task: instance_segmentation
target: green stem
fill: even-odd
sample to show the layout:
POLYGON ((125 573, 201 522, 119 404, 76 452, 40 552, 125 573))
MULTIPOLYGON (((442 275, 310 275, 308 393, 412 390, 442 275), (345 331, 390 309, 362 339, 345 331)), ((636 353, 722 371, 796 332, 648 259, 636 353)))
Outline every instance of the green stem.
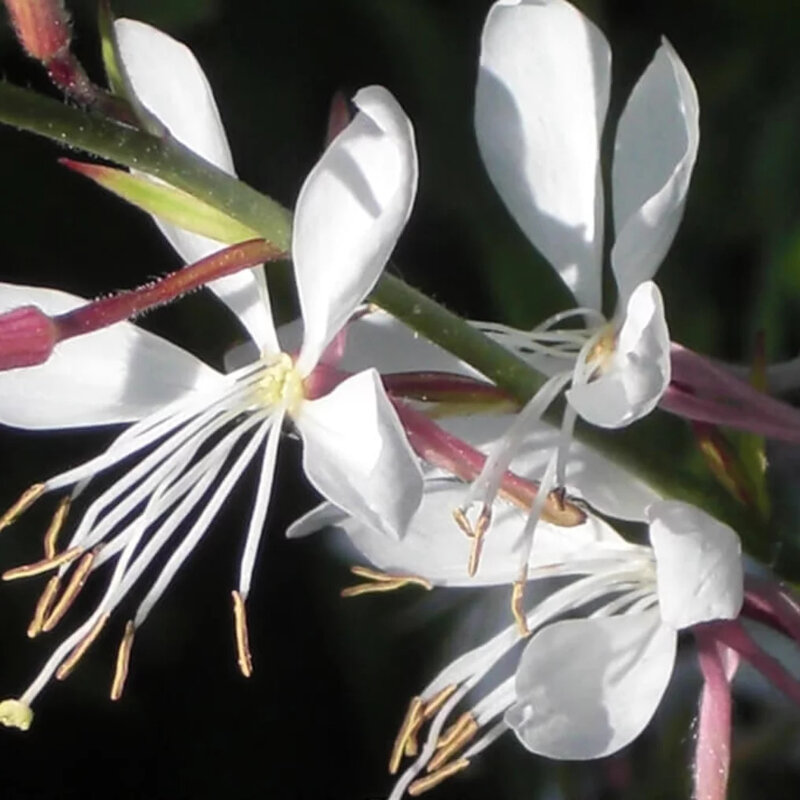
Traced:
MULTIPOLYGON (((160 138, 117 122, 84 112, 18 87, 0 83, 0 122, 47 137, 60 144, 71 146, 157 177, 218 208, 254 230, 281 250, 288 250, 291 242, 291 212, 193 153, 173 139, 160 138)), ((394 276, 385 272, 370 299, 416 331, 478 369, 486 377, 524 403, 531 398, 543 383, 543 378, 527 364, 450 311, 394 276)), ((677 471, 675 464, 661 452, 648 452, 648 436, 643 433, 652 421, 647 419, 632 431, 615 432, 599 431, 584 426, 580 434, 595 447, 621 461, 669 495, 696 502, 735 525, 749 551, 765 559, 768 541, 764 526, 743 518, 742 508, 711 481, 699 485, 696 477, 677 471)))
POLYGON ((95 155, 147 173, 190 193, 257 231, 280 250, 289 250, 292 215, 279 204, 203 159, 173 139, 156 137, 127 125, 85 112, 51 99, 6 83, 0 83, 0 122, 44 136, 62 145, 79 148, 95 155))

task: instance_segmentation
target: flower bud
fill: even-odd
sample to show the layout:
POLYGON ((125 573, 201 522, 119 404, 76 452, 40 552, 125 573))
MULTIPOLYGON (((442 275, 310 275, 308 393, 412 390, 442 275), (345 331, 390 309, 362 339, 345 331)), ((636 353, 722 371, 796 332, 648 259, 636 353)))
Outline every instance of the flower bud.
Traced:
POLYGON ((58 339, 56 325, 45 313, 35 306, 25 306, 0 314, 0 371, 21 367, 32 366, 43 363, 49 358, 58 339))
POLYGON ((18 39, 28 54, 46 65, 69 49, 71 36, 69 16, 61 0, 4 0, 18 39))

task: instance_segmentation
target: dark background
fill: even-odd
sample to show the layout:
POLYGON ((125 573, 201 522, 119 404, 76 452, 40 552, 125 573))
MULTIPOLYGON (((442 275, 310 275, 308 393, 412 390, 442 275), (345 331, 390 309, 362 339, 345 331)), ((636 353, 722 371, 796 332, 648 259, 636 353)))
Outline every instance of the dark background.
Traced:
MULTIPOLYGON (((413 594, 341 601, 337 591, 349 581, 346 565, 321 538, 287 544, 282 531, 315 498, 297 479, 297 451, 285 446, 249 613, 256 674, 245 682, 235 666, 229 596, 255 477, 242 481, 212 529, 137 637, 125 697, 113 706, 107 699, 122 614, 67 682, 49 687, 36 703, 37 718, 29 733, 0 730, 0 797, 16 797, 360 799, 386 797, 391 787, 384 765, 408 699, 457 653, 495 628, 502 596, 456 592, 421 598, 413 594)), ((303 178, 320 153, 332 92, 382 82, 394 92, 417 126, 421 176, 417 207, 396 254, 404 277, 466 315, 525 325, 568 305, 566 293, 507 217, 481 168, 470 121, 480 31, 489 3, 485 0, 298 0, 287 4, 266 0, 134 0, 114 3, 114 11, 158 25, 190 45, 208 72, 242 178, 291 207, 303 178)), ((701 101, 701 148, 683 226, 658 278, 674 339, 721 358, 748 360, 757 330, 765 330, 771 357, 789 357, 800 347, 796 318, 800 285, 800 19, 795 2, 609 0, 579 4, 606 33, 614 50, 614 83, 606 146, 623 101, 663 35, 669 38, 695 78, 701 101)), ((62 150, 28 135, 0 129, 1 279, 63 288, 88 296, 133 286, 177 266, 176 257, 144 216, 57 165, 62 150)), ((686 649, 667 700, 645 736, 617 758, 589 765, 558 765, 529 755, 508 736, 481 756, 465 775, 443 785, 431 798, 581 799, 687 797, 698 679, 691 647, 686 649)), ((732 798, 795 798, 800 785, 797 713, 745 672, 737 698, 732 798)), ((0 506, 11 502, 24 487, 91 456, 108 441, 111 432, 32 433, 0 430, 0 506)), ((0 695, 20 692, 51 651, 52 639, 26 640, 25 631, 41 582, 0 584, 0 695)), ((147 317, 143 324, 181 343, 216 366, 240 334, 214 300, 199 294, 147 317)), ((45 502, 0 536, 0 566, 36 560, 52 506, 45 502)), ((0 37, 0 70, 13 83, 49 90, 40 70, 21 55, 6 26, 0 37)), ((92 2, 74 3, 77 52, 99 80, 92 2)), ((669 451, 669 459, 695 459, 691 450, 669 451)))

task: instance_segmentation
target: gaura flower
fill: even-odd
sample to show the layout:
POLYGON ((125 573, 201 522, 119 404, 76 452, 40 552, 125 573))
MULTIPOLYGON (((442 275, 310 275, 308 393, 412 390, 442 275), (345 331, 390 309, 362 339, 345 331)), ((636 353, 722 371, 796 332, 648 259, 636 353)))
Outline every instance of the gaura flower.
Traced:
MULTIPOLYGON (((311 483, 328 499, 392 537, 400 537, 421 500, 421 470, 376 372, 368 369, 330 386, 314 373, 324 350, 376 282, 409 215, 418 181, 413 127, 390 92, 378 86, 362 89, 353 99, 359 112, 328 148, 306 179, 296 203, 292 250, 305 334, 297 357, 281 351, 273 324, 266 284, 259 270, 224 279, 215 289, 237 313, 258 347, 257 360, 225 376, 165 340, 125 323, 65 343, 45 365, 0 373, 0 419, 7 424, 28 428, 57 428, 134 421, 100 456, 31 488, 0 521, 4 528, 42 494, 70 488, 45 538, 45 560, 5 572, 4 579, 56 570, 37 607, 28 635, 50 630, 65 614, 90 572, 111 559, 117 558, 105 594, 90 617, 58 646, 39 675, 19 699, 0 703, 0 720, 24 728, 30 721, 29 706, 53 674, 65 677, 148 566, 180 532, 181 536, 125 630, 111 697, 121 696, 135 629, 141 625, 206 530, 245 468, 260 455, 260 479, 243 551, 237 590, 233 592, 239 666, 246 676, 252 671, 244 610, 270 498, 277 449, 283 422, 289 418, 303 442, 303 468, 311 483), (89 505, 65 551, 56 553, 55 538, 73 501, 97 475, 135 457, 139 458, 89 505)), ((201 155, 227 147, 214 102, 200 67, 186 48, 152 28, 136 23, 117 23, 126 65, 142 102, 179 138, 190 127, 201 155), (161 98, 176 97, 175 105, 151 106, 151 91, 161 98)), ((2 308, 34 303, 50 313, 78 305, 80 299, 50 289, 2 286, 2 308)))
POLYGON ((630 95, 616 130, 612 178, 615 239, 610 258, 618 292, 616 312, 608 324, 602 315, 603 194, 599 154, 610 89, 610 48, 604 36, 582 13, 564 0, 499 0, 490 10, 483 30, 475 110, 475 126, 481 155, 493 184, 521 229, 557 272, 578 301, 578 308, 558 314, 526 333, 496 325, 479 323, 546 373, 572 372, 568 400, 577 413, 592 424, 610 428, 626 425, 652 411, 670 381, 669 340, 660 291, 651 280, 671 245, 683 212, 699 140, 697 93, 688 72, 669 43, 664 41, 630 95), (583 316, 587 330, 554 330, 562 320, 583 316))
MULTIPOLYGON (((390 758, 390 772, 398 772, 403 754, 419 756, 397 782, 390 800, 399 800, 407 790, 414 797, 468 766, 470 760, 509 729, 529 751, 559 759, 593 759, 614 753, 638 736, 651 719, 666 689, 674 664, 678 631, 711 620, 737 618, 744 598, 739 539, 731 529, 686 503, 658 499, 646 485, 624 486, 625 472, 614 465, 603 471, 603 457, 582 446, 570 461, 573 470, 567 485, 572 494, 579 484, 608 510, 648 521, 650 546, 630 544, 591 512, 583 525, 566 529, 541 522, 528 554, 530 580, 568 577, 572 580, 525 609, 526 622, 533 635, 523 647, 517 628, 512 625, 447 666, 411 703, 390 758), (428 723, 430 727, 424 746, 417 740, 428 723), (517 660, 509 664, 508 655, 522 647, 517 660)), ((294 525, 288 535, 302 535, 329 524, 341 529, 371 563, 396 580, 420 579, 439 586, 504 584, 516 580, 519 555, 527 545, 519 531, 523 513, 499 500, 479 573, 468 580, 463 567, 467 544, 447 519, 460 489, 454 480, 436 476, 426 479, 425 497, 403 540, 395 543, 326 504, 294 525)), ((545 468, 537 438, 559 435, 551 429, 532 436, 523 449, 521 474, 534 480, 545 468)))

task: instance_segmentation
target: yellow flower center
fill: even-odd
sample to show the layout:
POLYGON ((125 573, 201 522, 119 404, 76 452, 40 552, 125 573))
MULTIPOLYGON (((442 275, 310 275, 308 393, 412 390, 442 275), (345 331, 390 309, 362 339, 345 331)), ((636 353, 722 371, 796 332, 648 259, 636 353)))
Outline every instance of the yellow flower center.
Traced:
POLYGON ((257 385, 256 391, 259 404, 269 407, 285 405, 290 413, 294 413, 305 396, 302 376, 296 369, 294 363, 289 355, 285 353, 280 353, 273 362, 266 367, 257 385))
POLYGON ((616 343, 617 339, 615 330, 612 324, 608 323, 600 333, 594 346, 589 353, 587 359, 587 363, 595 364, 600 372, 605 371, 608 367, 611 359, 616 349, 616 343))

